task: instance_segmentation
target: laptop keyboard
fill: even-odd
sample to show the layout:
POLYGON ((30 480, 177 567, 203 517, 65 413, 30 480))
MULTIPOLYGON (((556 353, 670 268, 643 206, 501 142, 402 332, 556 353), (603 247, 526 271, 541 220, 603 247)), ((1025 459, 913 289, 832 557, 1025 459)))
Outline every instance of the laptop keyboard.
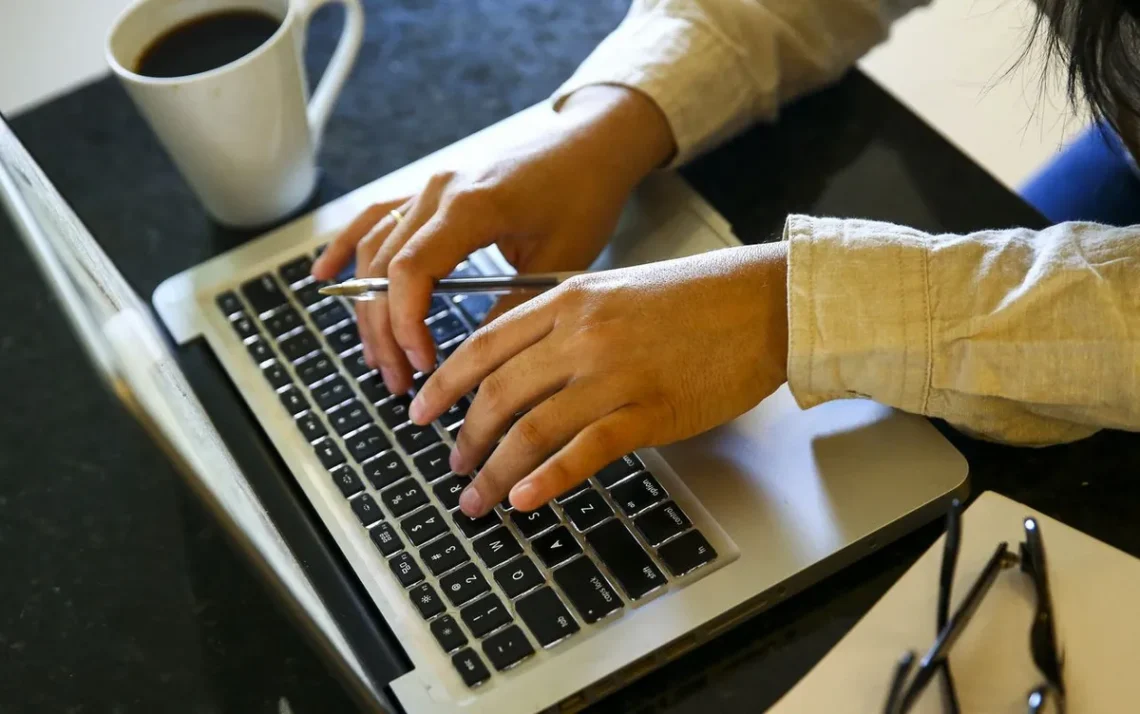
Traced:
MULTIPOLYGON (((217 304, 325 469, 432 633, 468 686, 474 687, 530 657, 538 648, 552 647, 594 623, 639 602, 674 579, 715 560, 715 550, 634 453, 607 466, 587 482, 531 513, 515 511, 505 501, 484 517, 471 519, 458 510, 460 493, 471 479, 449 471, 450 446, 471 402, 466 397, 431 425, 422 428, 408 422, 409 395, 391 395, 376 372, 365 364, 353 311, 342 300, 319 295, 320 284, 309 276, 313 256, 303 255, 216 297, 217 304)), ((484 295, 433 298, 427 324, 439 348, 440 359, 446 359, 490 311, 494 299, 484 295)), ((463 263, 454 275, 479 275, 471 263, 463 263)), ((417 375, 416 389, 427 377, 417 375)))

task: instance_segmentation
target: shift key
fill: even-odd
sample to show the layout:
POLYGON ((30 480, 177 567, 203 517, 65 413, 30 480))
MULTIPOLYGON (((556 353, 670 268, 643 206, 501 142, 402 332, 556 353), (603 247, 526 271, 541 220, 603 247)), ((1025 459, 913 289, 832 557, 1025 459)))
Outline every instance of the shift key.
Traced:
POLYGON ((620 599, 612 587, 588 557, 583 556, 576 559, 554 571, 554 578, 583 620, 588 624, 595 622, 623 607, 620 599))
POLYGON ((608 568, 630 599, 636 600, 666 584, 666 579, 650 558, 647 553, 620 520, 612 519, 586 534, 586 538, 601 560, 608 568))

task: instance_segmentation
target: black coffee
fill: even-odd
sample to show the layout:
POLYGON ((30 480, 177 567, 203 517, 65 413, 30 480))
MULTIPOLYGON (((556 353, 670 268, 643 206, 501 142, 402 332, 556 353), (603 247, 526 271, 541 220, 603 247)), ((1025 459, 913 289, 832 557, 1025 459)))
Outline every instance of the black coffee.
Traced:
POLYGON ((214 13, 195 18, 171 29, 156 39, 142 54, 137 64, 136 72, 141 75, 159 78, 181 77, 208 71, 237 60, 252 52, 272 37, 281 24, 280 20, 266 13, 252 10, 234 10, 214 13))

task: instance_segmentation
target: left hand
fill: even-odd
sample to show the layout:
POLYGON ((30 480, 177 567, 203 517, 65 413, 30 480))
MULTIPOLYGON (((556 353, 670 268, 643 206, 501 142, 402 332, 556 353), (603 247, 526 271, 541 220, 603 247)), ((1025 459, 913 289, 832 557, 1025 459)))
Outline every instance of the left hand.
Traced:
POLYGON ((475 333, 432 375, 412 403, 410 414, 417 424, 429 423, 478 385, 478 391, 457 438, 450 465, 455 473, 470 473, 492 453, 459 500, 463 511, 472 517, 486 513, 509 492, 513 507, 530 511, 593 475, 608 463, 637 448, 670 443, 711 429, 749 410, 785 382, 787 349, 786 246, 780 243, 722 250, 690 258, 580 276, 518 307, 475 333), (514 414, 527 413, 512 426, 514 414))

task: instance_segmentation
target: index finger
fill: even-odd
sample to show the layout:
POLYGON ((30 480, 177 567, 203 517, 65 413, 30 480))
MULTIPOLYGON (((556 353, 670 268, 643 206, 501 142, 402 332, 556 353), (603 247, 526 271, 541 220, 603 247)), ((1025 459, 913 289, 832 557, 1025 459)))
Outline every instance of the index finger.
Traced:
POLYGON ((515 355, 546 337, 553 328, 553 310, 548 308, 549 299, 536 299, 505 315, 494 323, 479 329, 467 340, 432 374, 413 400, 409 413, 415 423, 423 425, 431 422, 473 389, 488 375, 515 355))
POLYGON ((319 280, 329 280, 335 277, 355 255, 357 245, 371 230, 378 223, 394 209, 401 207, 410 199, 405 197, 399 199, 373 204, 363 211, 333 240, 325 251, 312 265, 312 275, 319 280))

